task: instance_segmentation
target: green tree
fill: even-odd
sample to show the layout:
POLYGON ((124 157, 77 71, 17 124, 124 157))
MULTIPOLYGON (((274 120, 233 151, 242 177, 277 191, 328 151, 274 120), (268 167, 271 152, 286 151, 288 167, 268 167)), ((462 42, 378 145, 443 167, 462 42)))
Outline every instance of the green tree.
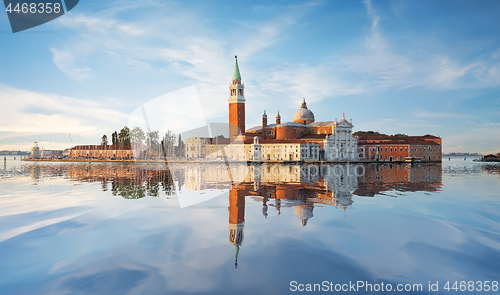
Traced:
POLYGON ((159 141, 159 132, 157 131, 153 131, 146 133, 146 137, 148 148, 148 157, 154 156, 158 155, 159 141))
POLYGON ((184 153, 184 146, 183 142, 181 138, 181 135, 179 134, 177 150, 177 156, 179 157, 183 157, 184 153))
POLYGON ((108 145, 108 142, 107 135, 104 135, 102 136, 101 145, 108 145))
POLYGON ((124 145, 129 145, 131 144, 130 135, 130 129, 126 126, 124 126, 118 135, 118 143, 124 145))
POLYGON ((166 155, 167 156, 172 156, 174 152, 174 143, 176 139, 176 135, 172 132, 169 129, 165 134, 163 138, 163 144, 165 149, 166 155))
POLYGON ((158 145, 159 143, 159 131, 151 131, 146 134, 146 136, 148 143, 149 146, 154 147, 158 145))
POLYGON ((145 140, 146 137, 144 132, 141 128, 136 126, 137 127, 133 127, 130 133, 130 137, 132 145, 133 144, 137 144, 141 143, 141 141, 145 140))
POLYGON ((405 137, 409 135, 403 134, 397 133, 399 134, 390 135, 393 136, 404 136, 405 137))
POLYGON ((117 145, 118 143, 118 135, 116 131, 112 133, 112 143, 113 145, 117 145))
POLYGON ((371 131, 358 131, 355 133, 362 133, 375 134, 379 134, 379 132, 371 131))

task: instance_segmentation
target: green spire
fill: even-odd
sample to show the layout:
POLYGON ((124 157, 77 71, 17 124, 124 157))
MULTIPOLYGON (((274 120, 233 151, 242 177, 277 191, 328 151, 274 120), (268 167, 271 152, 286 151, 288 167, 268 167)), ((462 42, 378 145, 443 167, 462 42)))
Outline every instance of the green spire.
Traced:
POLYGON ((237 268, 237 260, 239 252, 240 247, 239 246, 235 246, 236 249, 235 254, 235 268, 237 268))
POLYGON ((233 78, 231 79, 236 80, 241 80, 241 77, 238 64, 237 60, 237 56, 235 56, 236 61, 235 64, 235 68, 233 76, 233 78))

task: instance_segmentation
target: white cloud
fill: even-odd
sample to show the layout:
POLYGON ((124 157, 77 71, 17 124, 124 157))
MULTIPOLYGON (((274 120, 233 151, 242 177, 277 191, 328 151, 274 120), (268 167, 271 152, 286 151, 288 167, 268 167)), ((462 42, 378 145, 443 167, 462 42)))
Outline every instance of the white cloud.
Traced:
POLYGON ((74 14, 70 17, 68 17, 59 19, 60 23, 65 26, 77 29, 82 26, 86 27, 87 31, 102 33, 106 34, 120 32, 125 33, 131 35, 140 35, 144 34, 148 31, 136 25, 129 23, 124 23, 120 22, 115 19, 94 17, 95 16, 88 16, 84 14, 74 14))
MULTIPOLYGON (((98 138, 110 129, 126 121, 127 116, 114 109, 108 107, 101 103, 88 100, 74 98, 52 94, 38 93, 14 88, 0 84, 0 92, 3 100, 9 102, 8 106, 5 110, 4 114, 0 117, 0 132, 3 133, 1 138, 0 149, 4 149, 12 146, 12 140, 17 137, 28 136, 33 136, 35 142, 39 137, 34 135, 53 134, 68 134, 98 138)), ((27 148, 24 142, 20 142, 23 148, 27 148)))
POLYGON ((80 81, 83 81, 90 77, 90 67, 79 67, 75 65, 75 58, 73 54, 67 49, 60 49, 52 48, 51 50, 53 54, 53 58, 52 59, 55 65, 62 71, 74 78, 80 81))
POLYGON ((422 110, 414 110, 412 114, 416 117, 423 118, 457 118, 461 119, 472 118, 478 118, 477 116, 467 115, 469 114, 455 113, 447 113, 443 112, 439 113, 434 112, 430 112, 422 110))

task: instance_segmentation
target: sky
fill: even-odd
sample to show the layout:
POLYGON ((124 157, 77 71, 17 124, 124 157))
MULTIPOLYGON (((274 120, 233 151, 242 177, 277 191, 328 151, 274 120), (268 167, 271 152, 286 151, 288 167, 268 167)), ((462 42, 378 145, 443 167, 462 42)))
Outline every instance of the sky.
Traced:
MULTIPOLYGON (((128 124, 130 115, 143 105, 159 97, 188 89, 196 94, 204 121, 226 123, 228 119, 228 86, 232 76, 236 54, 245 88, 247 129, 260 124, 263 111, 272 119, 280 111, 283 122, 291 121, 304 97, 318 121, 331 121, 344 115, 354 123, 354 131, 372 130, 388 134, 435 135, 443 138, 443 152, 500 152, 500 1, 428 1, 424 0, 344 1, 199 1, 126 0, 112 1, 82 0, 72 11, 50 22, 22 32, 12 33, 6 11, 0 14, 0 150, 29 150, 35 140, 45 149, 63 149, 78 144, 99 144, 103 133, 111 139, 111 133, 128 124)), ((167 106, 165 121, 182 107, 184 113, 194 106, 179 101, 167 106)), ((173 116, 170 124, 180 131, 185 126, 173 116)))

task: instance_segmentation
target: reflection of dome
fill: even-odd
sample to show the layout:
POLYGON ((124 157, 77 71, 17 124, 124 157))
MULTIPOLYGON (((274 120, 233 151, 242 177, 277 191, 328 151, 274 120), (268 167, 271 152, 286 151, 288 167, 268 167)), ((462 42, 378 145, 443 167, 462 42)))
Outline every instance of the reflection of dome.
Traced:
POLYGON ((308 205, 304 204, 305 205, 295 206, 294 207, 294 214, 302 220, 302 226, 305 226, 307 223, 308 219, 312 218, 313 216, 313 211, 314 207, 312 205, 308 205))
POLYGON ((305 98, 300 109, 295 112, 293 120, 295 122, 303 124, 309 124, 315 121, 313 112, 308 109, 305 100, 305 98))

